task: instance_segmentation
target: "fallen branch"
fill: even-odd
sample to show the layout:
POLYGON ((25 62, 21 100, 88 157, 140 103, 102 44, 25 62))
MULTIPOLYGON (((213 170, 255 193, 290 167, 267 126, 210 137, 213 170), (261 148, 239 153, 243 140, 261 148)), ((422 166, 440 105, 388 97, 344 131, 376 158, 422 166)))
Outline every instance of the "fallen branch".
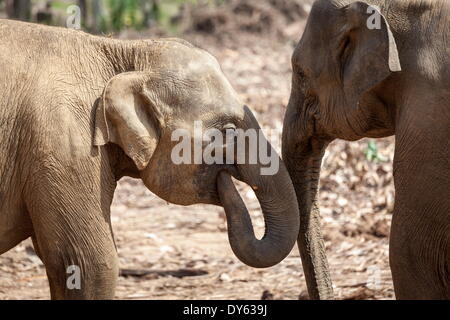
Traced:
POLYGON ((166 277, 170 276, 178 278, 200 276, 208 274, 207 270, 197 269, 189 269, 167 270, 161 270, 139 269, 120 269, 119 275, 125 277, 145 277, 150 275, 154 275, 158 277, 166 277))

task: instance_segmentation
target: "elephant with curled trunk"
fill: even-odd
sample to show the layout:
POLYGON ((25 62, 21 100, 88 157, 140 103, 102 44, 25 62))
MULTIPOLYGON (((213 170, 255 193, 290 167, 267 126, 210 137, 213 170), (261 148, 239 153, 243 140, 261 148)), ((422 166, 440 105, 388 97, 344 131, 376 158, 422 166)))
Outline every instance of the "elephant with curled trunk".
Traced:
MULTIPOLYGON (((151 191, 167 201, 182 205, 201 203, 224 206, 227 216, 230 244, 237 257, 250 266, 267 267, 278 263, 292 250, 298 234, 299 214, 294 189, 285 166, 279 162, 279 169, 268 175, 262 174, 263 162, 237 162, 233 156, 230 161, 209 163, 195 161, 176 164, 172 152, 179 142, 173 140, 172 133, 179 129, 192 134, 189 143, 197 143, 194 130, 196 121, 201 121, 205 128, 227 133, 239 130, 260 129, 250 110, 242 104, 222 72, 218 63, 210 54, 181 40, 124 41, 92 36, 78 31, 3 20, 0 24, 0 167, 0 255, 30 236, 37 253, 46 266, 52 299, 75 298, 79 299, 112 298, 118 273, 118 260, 111 226, 110 207, 117 181, 124 176, 140 178, 151 191), (231 175, 253 187, 261 205, 266 224, 266 232, 261 241, 255 238, 248 213, 231 180, 231 175), (71 274, 80 276, 69 285, 67 280, 71 274)), ((232 142, 223 144, 223 154, 228 156, 235 147, 232 142)), ((260 134, 258 146, 269 143, 260 134)), ((200 139, 200 150, 206 147, 200 139)))
POLYGON ((303 35, 292 56, 293 75, 291 95, 284 121, 282 148, 283 158, 296 190, 301 218, 298 242, 310 296, 316 299, 332 299, 332 287, 321 233, 317 195, 321 162, 326 146, 336 138, 352 141, 367 137, 375 138, 395 135, 394 177, 396 196, 390 239, 390 261, 396 297, 400 299, 450 299, 450 182, 449 178, 450 138, 450 21, 450 2, 442 0, 381 0, 375 1, 321 0, 314 3, 303 35))

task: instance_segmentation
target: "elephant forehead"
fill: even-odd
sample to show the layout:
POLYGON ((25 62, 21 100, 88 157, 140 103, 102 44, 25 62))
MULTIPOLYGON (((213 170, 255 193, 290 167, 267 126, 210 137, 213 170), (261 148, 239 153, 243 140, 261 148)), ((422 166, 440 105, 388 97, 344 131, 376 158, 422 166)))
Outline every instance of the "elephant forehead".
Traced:
POLYGON ((220 70, 220 66, 215 57, 204 50, 201 49, 184 42, 174 41, 165 41, 162 46, 159 47, 160 53, 158 56, 160 66, 167 69, 176 70, 182 74, 196 74, 209 73, 220 70))
POLYGON ((184 113, 184 117, 190 118, 191 117, 198 118, 203 116, 207 113, 211 115, 243 118, 244 116, 243 104, 240 100, 238 95, 222 71, 220 64, 215 57, 206 51, 177 41, 165 43, 163 50, 164 52, 160 57, 160 62, 163 69, 170 70, 176 87, 176 91, 183 106, 180 106, 180 111, 185 112, 187 107, 189 110, 189 116, 184 113))

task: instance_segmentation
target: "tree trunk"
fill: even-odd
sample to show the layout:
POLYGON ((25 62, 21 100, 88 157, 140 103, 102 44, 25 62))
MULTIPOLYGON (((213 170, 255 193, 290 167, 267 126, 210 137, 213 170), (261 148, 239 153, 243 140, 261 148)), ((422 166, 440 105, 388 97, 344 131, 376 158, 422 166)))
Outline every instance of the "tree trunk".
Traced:
POLYGON ((16 19, 26 21, 30 21, 31 17, 31 0, 6 0, 6 11, 8 18, 12 19, 16 19))

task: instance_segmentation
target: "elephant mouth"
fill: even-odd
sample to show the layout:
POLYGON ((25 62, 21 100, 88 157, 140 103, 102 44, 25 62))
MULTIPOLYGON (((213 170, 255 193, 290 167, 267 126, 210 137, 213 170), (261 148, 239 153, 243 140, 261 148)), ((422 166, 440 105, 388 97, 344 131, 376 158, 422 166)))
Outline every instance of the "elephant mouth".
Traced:
POLYGON ((223 207, 222 203, 219 196, 219 184, 218 179, 221 172, 226 172, 230 176, 242 182, 242 179, 236 166, 233 164, 231 165, 210 165, 204 166, 199 169, 195 175, 195 184, 197 189, 196 193, 198 198, 196 203, 200 203, 218 206, 223 207))

